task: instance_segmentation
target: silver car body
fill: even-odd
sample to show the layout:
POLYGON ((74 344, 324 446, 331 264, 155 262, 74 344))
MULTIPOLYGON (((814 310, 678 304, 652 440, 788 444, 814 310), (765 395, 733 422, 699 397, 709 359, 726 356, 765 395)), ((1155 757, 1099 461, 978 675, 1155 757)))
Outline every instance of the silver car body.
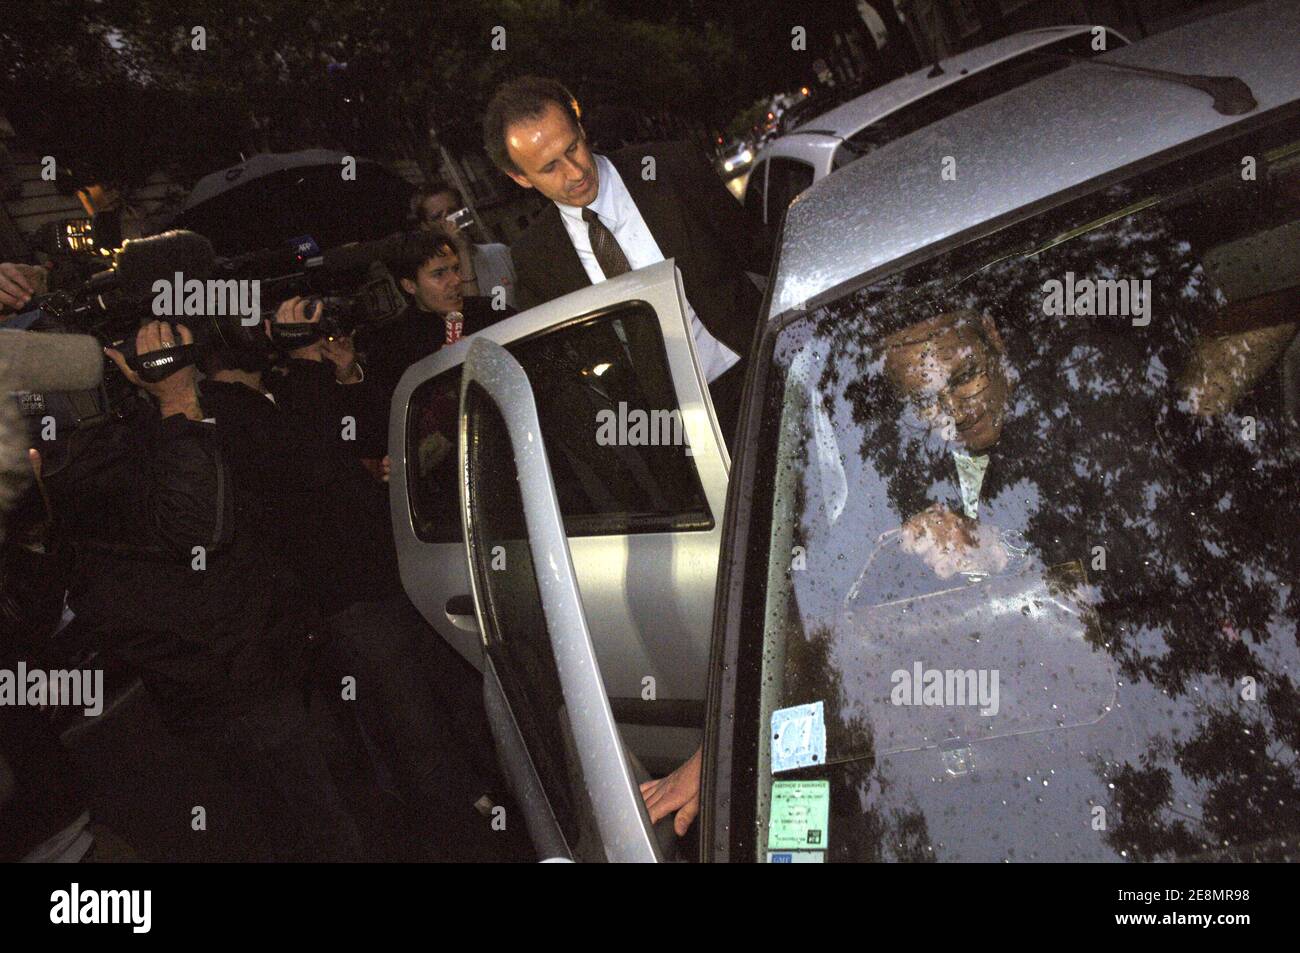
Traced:
POLYGON ((1294 100, 1300 95, 1300 68, 1293 53, 1300 38, 1300 5, 1282 0, 1202 20, 1065 69, 973 107, 864 156, 795 199, 788 210, 769 316, 800 306, 848 280, 859 280, 877 269, 902 267, 907 258, 937 243, 1000 227, 1007 217, 1049 201, 1066 201, 1073 189, 1294 100), (1105 62, 1244 79, 1259 105, 1245 116, 1216 113, 1208 94, 1178 83, 1100 66, 1105 62), (1290 55, 1279 55, 1278 41, 1290 42, 1290 55))
MULTIPOLYGON (((492 542, 476 538, 474 514, 479 501, 471 499, 466 403, 469 388, 477 383, 483 398, 495 405, 512 451, 542 613, 549 631, 566 633, 552 645, 564 701, 564 712, 590 800, 605 807, 593 813, 606 860, 613 862, 656 862, 660 857, 604 687, 572 561, 529 380, 520 364, 502 347, 483 337, 471 344, 465 363, 460 399, 462 436, 459 451, 461 508, 477 617, 485 619, 486 588, 493 583, 474 572, 474 550, 492 542)), ((521 798, 535 844, 550 845, 564 840, 551 813, 536 795, 541 783, 525 750, 525 764, 506 762, 516 790, 528 792, 521 798)), ((485 699, 498 748, 520 750, 522 739, 513 716, 496 703, 507 698, 490 660, 486 659, 485 699)))

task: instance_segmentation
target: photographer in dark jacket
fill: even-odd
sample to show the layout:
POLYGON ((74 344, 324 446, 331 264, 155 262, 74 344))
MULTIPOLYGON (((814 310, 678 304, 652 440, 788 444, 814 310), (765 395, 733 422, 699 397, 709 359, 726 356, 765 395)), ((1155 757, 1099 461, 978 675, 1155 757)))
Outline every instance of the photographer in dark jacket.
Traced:
MULTIPOLYGON (((361 378, 349 338, 323 338, 291 352, 280 368, 267 370, 256 357, 219 350, 204 363, 208 377, 201 384, 204 406, 215 418, 235 483, 265 529, 265 546, 277 548, 282 563, 303 582, 304 589, 325 618, 320 649, 320 684, 337 693, 343 678, 353 679, 354 694, 347 695, 364 736, 396 778, 405 801, 425 823, 437 823, 453 835, 475 820, 471 803, 492 785, 488 770, 477 768, 451 727, 460 706, 447 702, 464 667, 417 613, 402 590, 391 533, 386 493, 352 453, 361 378), (449 792, 448 781, 453 780, 471 794, 459 797, 449 792)), ((319 322, 320 307, 308 318, 308 301, 293 297, 279 306, 276 322, 319 322)), ((453 856, 462 837, 442 839, 453 856)))
MULTIPOLYGON (((67 602, 79 625, 97 637, 104 649, 137 669, 171 732, 214 758, 271 829, 265 852, 276 859, 350 859, 360 853, 356 825, 344 808, 307 721, 300 686, 312 624, 309 604, 292 598, 293 587, 241 503, 223 454, 217 426, 204 418, 193 367, 182 367, 156 384, 141 381, 118 351, 107 352, 130 382, 153 397, 157 410, 142 402, 124 425, 99 427, 80 435, 71 463, 47 484, 74 551, 76 564, 67 602)), ((153 321, 140 328, 135 342, 139 354, 193 342, 189 328, 153 321)))

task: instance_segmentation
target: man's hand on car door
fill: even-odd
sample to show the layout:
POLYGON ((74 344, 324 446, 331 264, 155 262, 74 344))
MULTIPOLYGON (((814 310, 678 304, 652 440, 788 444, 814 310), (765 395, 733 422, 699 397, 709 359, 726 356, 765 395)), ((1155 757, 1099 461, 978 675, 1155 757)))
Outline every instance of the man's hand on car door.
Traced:
POLYGON ((642 783, 640 788, 652 825, 675 811, 674 829, 678 837, 684 836, 699 812, 699 799, 702 753, 702 749, 697 749, 690 759, 666 777, 642 783))

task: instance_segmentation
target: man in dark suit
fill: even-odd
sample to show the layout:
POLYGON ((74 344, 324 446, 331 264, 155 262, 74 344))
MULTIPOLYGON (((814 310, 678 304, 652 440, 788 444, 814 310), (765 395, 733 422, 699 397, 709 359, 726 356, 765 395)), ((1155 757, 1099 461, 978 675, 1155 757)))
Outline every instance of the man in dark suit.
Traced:
POLYGON ((520 308, 530 308, 586 286, 673 257, 683 279, 695 345, 724 433, 733 433, 745 358, 753 341, 762 295, 745 270, 765 273, 767 263, 761 233, 715 173, 704 154, 688 143, 660 143, 632 146, 606 157, 590 152, 573 96, 555 80, 527 76, 498 88, 484 118, 485 145, 491 159, 521 187, 536 189, 553 203, 511 248, 517 273, 516 298, 520 308))

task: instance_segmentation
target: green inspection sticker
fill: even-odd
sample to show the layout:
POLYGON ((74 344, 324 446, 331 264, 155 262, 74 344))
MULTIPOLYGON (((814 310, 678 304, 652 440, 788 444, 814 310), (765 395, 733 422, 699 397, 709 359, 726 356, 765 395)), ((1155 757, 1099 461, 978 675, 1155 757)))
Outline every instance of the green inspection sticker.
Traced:
POLYGON ((772 786, 768 844, 768 851, 791 851, 826 850, 829 813, 829 780, 801 780, 797 781, 774 781, 772 786))

